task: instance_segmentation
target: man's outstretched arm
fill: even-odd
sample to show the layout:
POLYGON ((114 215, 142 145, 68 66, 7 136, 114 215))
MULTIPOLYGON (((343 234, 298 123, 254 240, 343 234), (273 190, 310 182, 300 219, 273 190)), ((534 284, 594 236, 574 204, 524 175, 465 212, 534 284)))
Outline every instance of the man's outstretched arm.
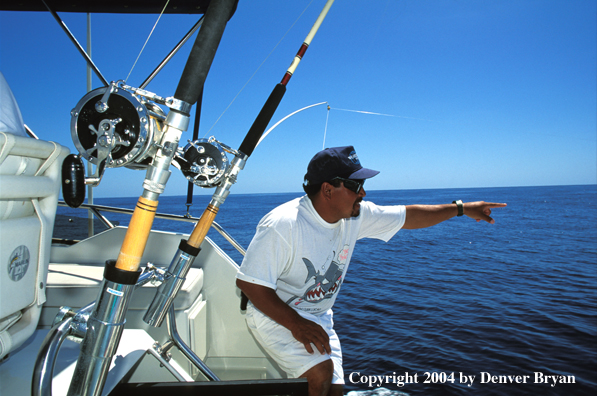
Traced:
POLYGON ((321 354, 327 353, 331 355, 331 349, 328 336, 324 329, 316 323, 301 317, 297 312, 282 301, 273 289, 260 285, 237 279, 236 284, 245 294, 256 308, 276 322, 290 330, 295 339, 304 344, 306 350, 310 353, 315 353, 311 344, 314 344, 321 354))
MULTIPOLYGON (((406 218, 403 228, 410 229, 426 228, 440 223, 458 215, 458 206, 455 204, 444 204, 442 205, 410 205, 406 206, 406 218)), ((506 207, 506 203, 489 203, 482 201, 476 202, 468 202, 463 204, 463 214, 478 221, 484 220, 492 224, 496 222, 490 217, 492 208, 506 207)))

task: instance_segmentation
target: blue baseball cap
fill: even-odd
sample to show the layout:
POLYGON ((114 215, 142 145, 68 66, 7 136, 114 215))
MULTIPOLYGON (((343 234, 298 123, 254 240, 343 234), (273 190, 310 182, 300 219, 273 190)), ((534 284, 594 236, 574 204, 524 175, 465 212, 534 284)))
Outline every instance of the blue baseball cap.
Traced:
POLYGON ((363 168, 353 146, 328 148, 317 153, 311 160, 308 166, 304 181, 304 185, 315 185, 330 181, 336 177, 348 179, 367 179, 377 175, 379 171, 363 168))

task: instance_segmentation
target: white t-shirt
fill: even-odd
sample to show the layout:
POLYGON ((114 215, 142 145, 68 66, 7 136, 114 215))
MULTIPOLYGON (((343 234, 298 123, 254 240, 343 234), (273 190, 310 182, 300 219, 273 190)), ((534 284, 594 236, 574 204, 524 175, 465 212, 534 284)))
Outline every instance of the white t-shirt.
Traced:
POLYGON ((261 220, 237 275, 238 279, 274 289, 281 300, 295 309, 317 315, 324 313, 332 307, 344 278, 357 240, 364 238, 377 238, 387 242, 404 224, 406 211, 404 206, 378 206, 370 202, 361 202, 360 213, 358 217, 343 219, 333 224, 328 223, 319 216, 308 197, 303 196, 275 208, 261 220))

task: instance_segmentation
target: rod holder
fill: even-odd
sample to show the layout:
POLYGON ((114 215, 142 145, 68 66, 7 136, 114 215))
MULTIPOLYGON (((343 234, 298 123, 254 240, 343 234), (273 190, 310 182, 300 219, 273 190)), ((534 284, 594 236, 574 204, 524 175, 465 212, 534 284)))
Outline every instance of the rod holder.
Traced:
POLYGON ((110 260, 105 263, 104 280, 101 286, 97 302, 87 322, 87 331, 81 345, 81 350, 67 396, 95 396, 100 395, 106 380, 111 361, 117 349, 126 322, 125 318, 129 302, 140 274, 141 270, 133 272, 116 269, 114 260, 110 260))
POLYGON ((186 240, 181 240, 179 247, 165 275, 165 280, 158 288, 154 298, 143 319, 147 323, 155 327, 160 327, 181 287, 186 279, 187 274, 194 261, 195 257, 199 254, 201 248, 190 246, 186 240))

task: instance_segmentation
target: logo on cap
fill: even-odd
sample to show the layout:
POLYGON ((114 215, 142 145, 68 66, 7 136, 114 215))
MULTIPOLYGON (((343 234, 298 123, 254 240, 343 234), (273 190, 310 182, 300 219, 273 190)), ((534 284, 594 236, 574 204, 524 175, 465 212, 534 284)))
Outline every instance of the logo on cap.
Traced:
POLYGON ((349 154, 348 158, 352 163, 356 165, 360 165, 360 162, 358 157, 355 151, 353 151, 349 154))
POLYGON ((363 168, 353 146, 346 146, 342 147, 336 147, 325 149, 316 154, 311 160, 307 168, 307 172, 304 179, 306 185, 313 185, 329 181, 336 177, 340 177, 352 179, 366 179, 376 175, 380 172, 369 169, 363 168))

